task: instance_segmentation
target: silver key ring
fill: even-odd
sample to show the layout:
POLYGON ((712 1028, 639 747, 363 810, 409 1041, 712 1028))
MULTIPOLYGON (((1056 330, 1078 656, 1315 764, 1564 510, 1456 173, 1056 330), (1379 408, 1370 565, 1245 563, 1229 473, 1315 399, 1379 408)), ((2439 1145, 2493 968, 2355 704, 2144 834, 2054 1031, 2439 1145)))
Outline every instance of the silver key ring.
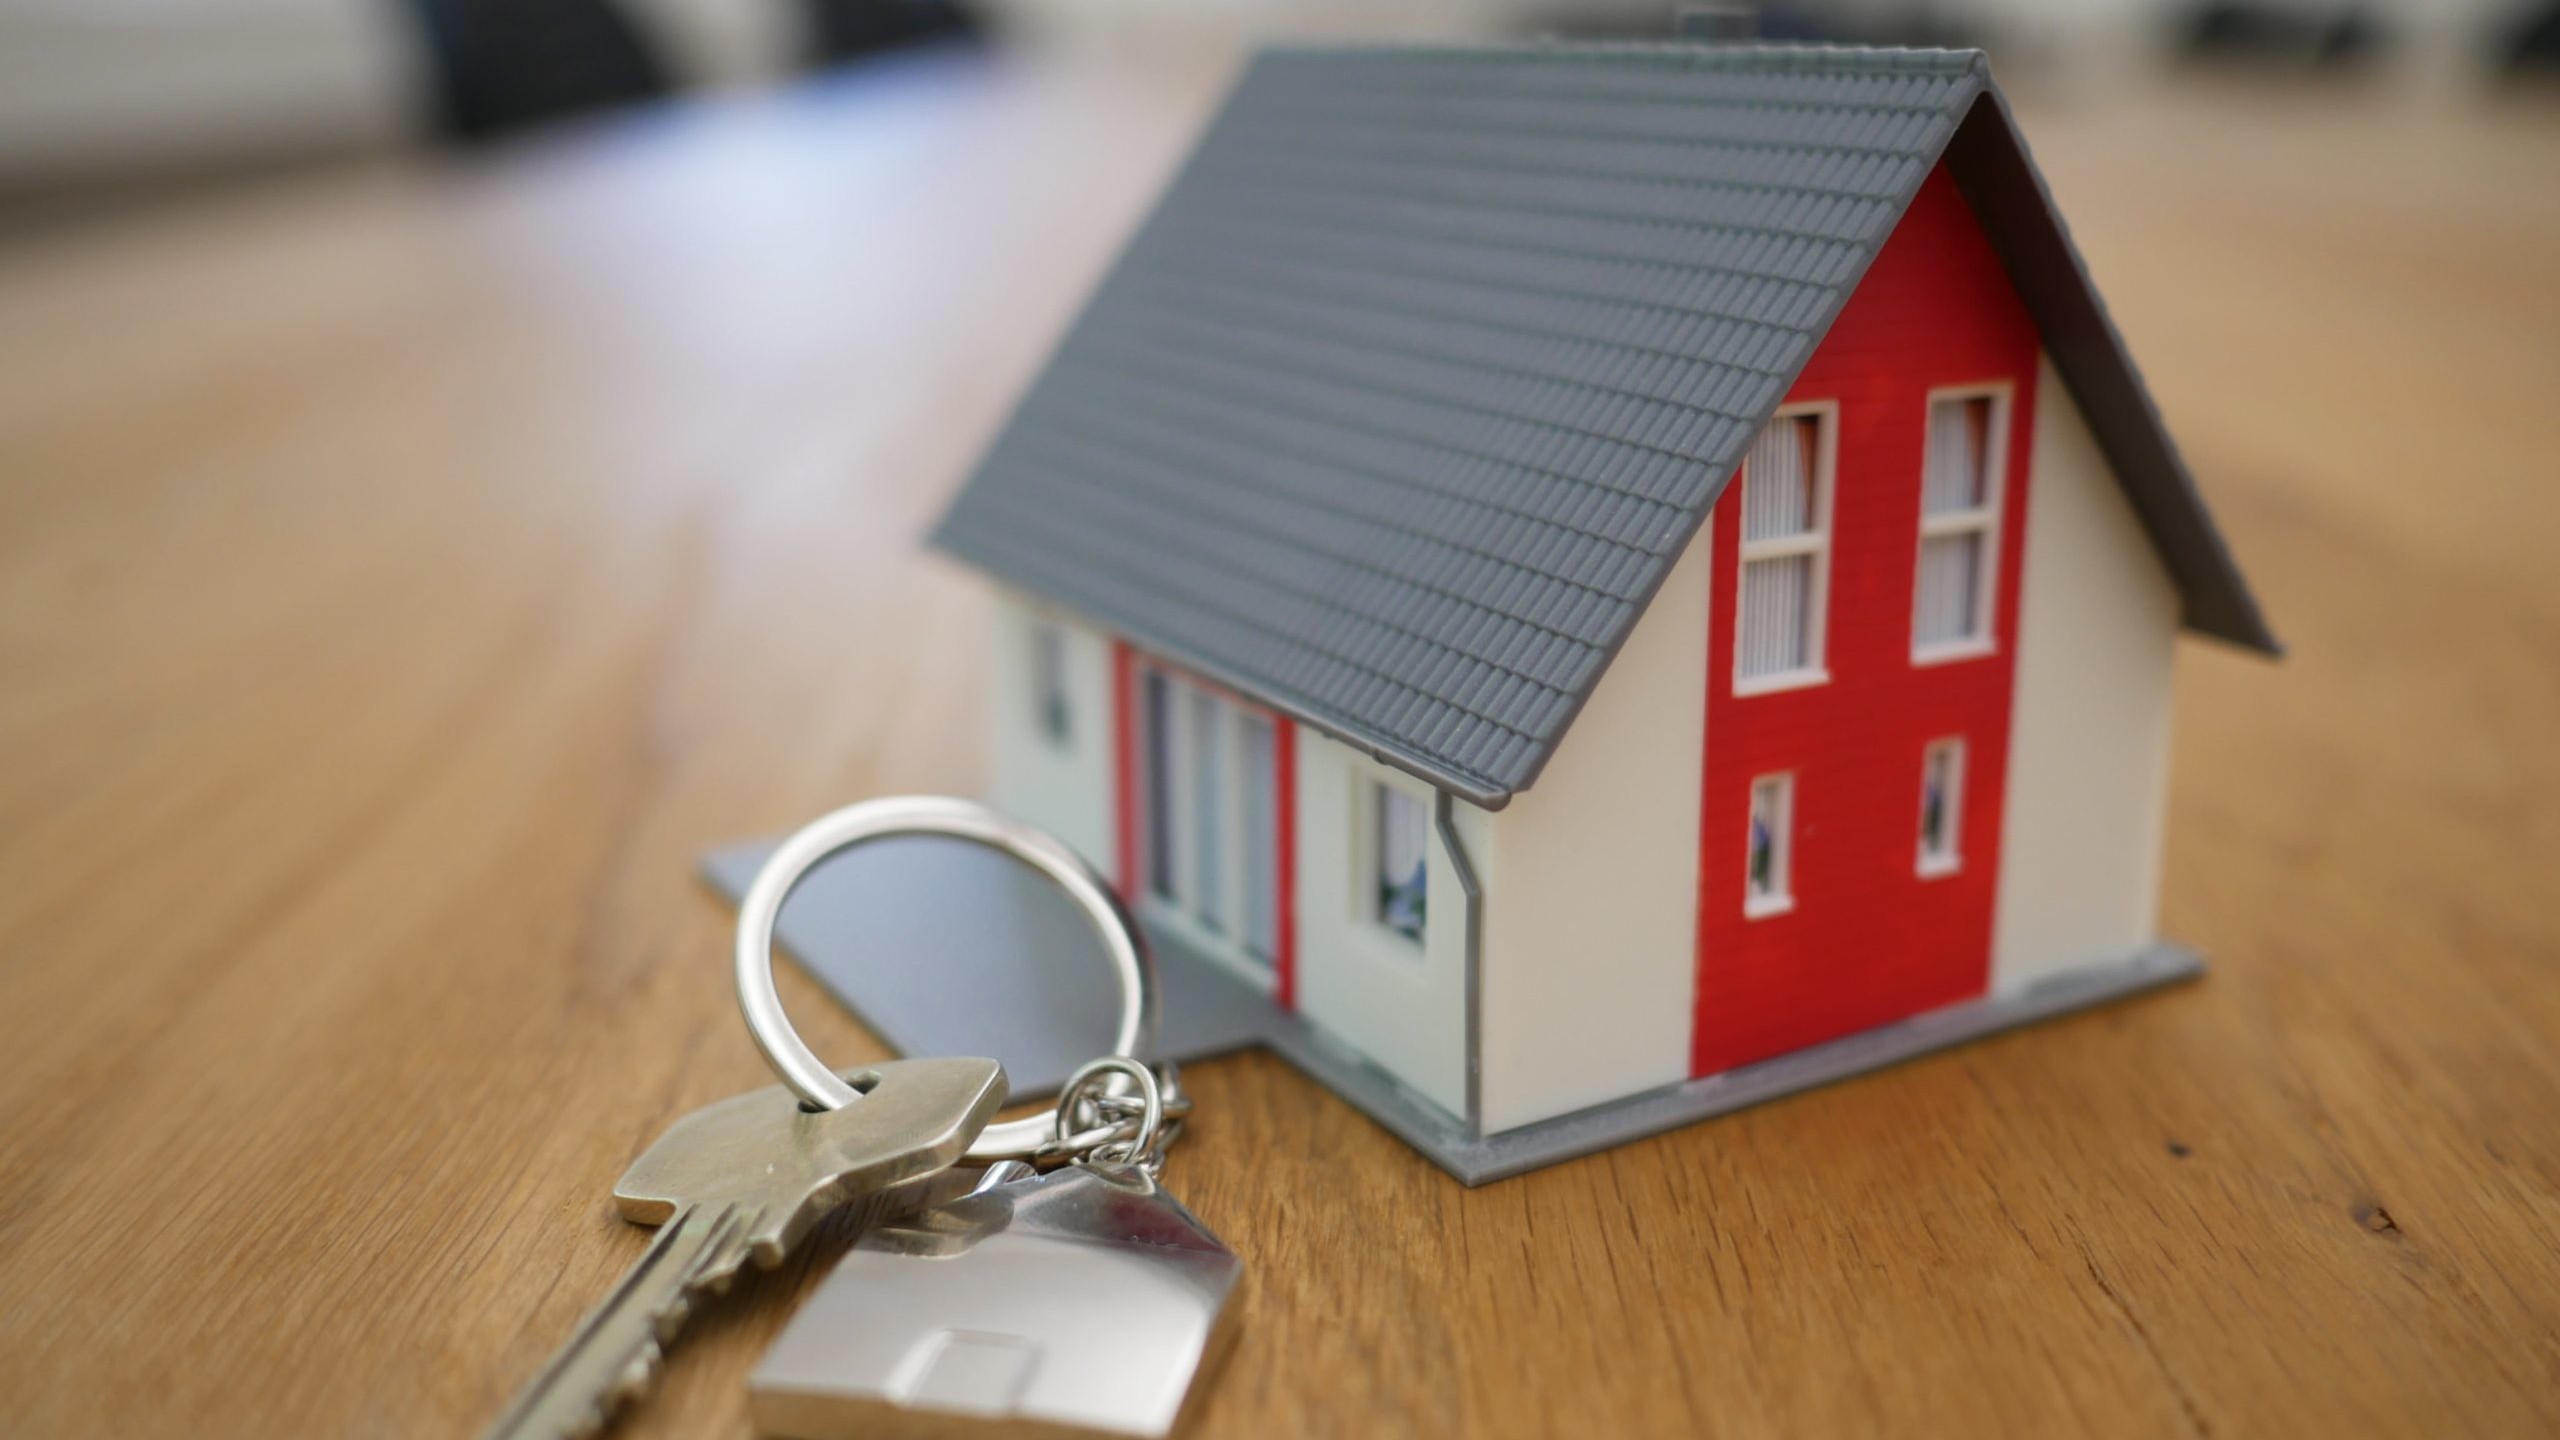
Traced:
POLYGON ((1060 1138, 1074 1135, 1082 1108, 1104 1093, 1106 1085, 1115 1078, 1126 1082, 1133 1091, 1137 1111, 1135 1132, 1124 1138, 1109 1138, 1115 1131, 1099 1130, 1091 1133, 1104 1137, 1083 1144, 1062 1138, 1061 1149, 1076 1148, 1098 1157, 1119 1160, 1155 1169, 1162 1165, 1161 1146, 1171 1138, 1165 1127, 1167 1109, 1158 1078, 1145 1064, 1121 1055, 1108 1055, 1088 1062, 1071 1075, 1058 1094, 1053 1123, 1060 1138))
MULTIPOLYGON (((1155 967, 1141 932, 1109 885, 1089 864, 1057 840, 973 802, 948 797, 904 796, 869 800, 822 816, 791 835, 762 866, 741 903, 735 949, 736 982, 741 1010, 759 1049, 777 1075, 806 1104, 831 1111, 856 1102, 861 1095, 810 1051, 783 1011, 772 969, 772 933, 784 902, 795 885, 823 859, 858 844, 894 835, 935 834, 968 840, 1020 860, 1041 872, 1073 899, 1105 943, 1123 1000, 1112 1051, 1116 1056, 1139 1057, 1154 1049, 1161 1007, 1155 967)), ((1054 1116, 1042 1114, 988 1126, 966 1152, 968 1161, 983 1162, 1040 1155, 1052 1148, 1054 1116)))

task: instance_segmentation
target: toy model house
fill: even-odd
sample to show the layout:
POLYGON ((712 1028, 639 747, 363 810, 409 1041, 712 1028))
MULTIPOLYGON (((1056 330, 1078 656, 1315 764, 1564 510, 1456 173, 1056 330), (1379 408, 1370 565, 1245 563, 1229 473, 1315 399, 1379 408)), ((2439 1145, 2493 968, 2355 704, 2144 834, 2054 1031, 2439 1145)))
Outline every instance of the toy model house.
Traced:
POLYGON ((1979 53, 1669 44, 1273 52, 1256 61, 943 520, 936 541, 1001 582, 995 801, 1083 849, 1118 879, 1166 953, 1264 991, 1311 1068, 1469 1178, 1486 1178, 2195 970, 2155 935, 2175 637, 2182 627, 2271 654, 2276 646, 2100 303, 1979 53))

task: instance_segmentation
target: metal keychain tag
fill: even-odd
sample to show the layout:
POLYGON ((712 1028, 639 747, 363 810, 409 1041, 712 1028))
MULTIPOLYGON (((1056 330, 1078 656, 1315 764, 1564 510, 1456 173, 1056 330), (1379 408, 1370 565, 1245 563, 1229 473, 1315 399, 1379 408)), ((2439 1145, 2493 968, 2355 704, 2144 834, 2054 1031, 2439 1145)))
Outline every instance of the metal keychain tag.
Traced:
POLYGON ((751 1413, 764 1433, 802 1440, 844 1440, 898 1432, 929 1417, 936 1436, 1037 1425, 1075 1432, 1157 1437, 1171 1434, 1197 1381, 1216 1365, 1233 1333, 1228 1300, 1242 1271, 1239 1260, 1140 1164, 1088 1161, 986 1187, 920 1215, 867 1232, 769 1350, 750 1379, 751 1413))

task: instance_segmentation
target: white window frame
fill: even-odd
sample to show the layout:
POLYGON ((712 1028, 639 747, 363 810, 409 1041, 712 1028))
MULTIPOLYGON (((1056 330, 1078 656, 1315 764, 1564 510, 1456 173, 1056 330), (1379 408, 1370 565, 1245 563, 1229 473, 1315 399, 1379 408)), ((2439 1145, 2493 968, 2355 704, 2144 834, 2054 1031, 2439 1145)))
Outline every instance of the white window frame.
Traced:
POLYGON ((1914 478, 1920 497, 1912 597, 1912 663, 1926 665, 1977 658, 1996 653, 1998 624, 1994 608, 2000 593, 2002 511, 2009 464, 2008 447, 2014 382, 1997 380, 1932 388, 1924 398, 1921 461, 1914 478), (1972 509, 1933 515, 1927 512, 1926 485, 1930 418, 1941 401, 1989 399, 1983 503, 1972 509), (1919 639, 1918 593, 1927 543, 1931 538, 1980 533, 1983 560, 1977 571, 1974 611, 1980 633, 1952 640, 1924 642, 1919 639))
MULTIPOLYGON (((1733 596, 1734 622, 1733 692, 1737 697, 1767 694, 1827 683, 1827 614, 1831 560, 1836 524, 1834 503, 1840 404, 1834 399, 1786 404, 1773 413, 1771 421, 1815 416, 1817 436, 1813 504, 1820 523, 1804 534, 1754 540, 1740 533, 1733 596), (1745 624, 1743 599, 1751 561, 1809 554, 1813 558, 1806 612, 1806 662, 1794 670, 1749 677, 1743 675, 1745 624)), ((1734 524, 1741 531, 1749 481, 1747 455, 1738 483, 1747 493, 1734 512, 1734 524)))
POLYGON ((1962 871, 1964 802, 1969 756, 1965 736, 1951 736, 1934 740, 1924 747, 1920 774, 1919 811, 1920 825, 1916 843, 1915 873, 1924 878, 1938 878, 1962 871), (1950 756, 1946 790, 1942 846, 1933 851, 1925 828, 1929 771, 1940 755, 1950 756))
MULTIPOLYGON (((1267 990, 1277 984, 1277 936, 1285 923, 1280 915, 1278 836, 1272 836, 1271 910, 1273 946, 1267 953, 1248 932, 1246 890, 1251 881, 1247 847, 1245 790, 1252 780, 1243 736, 1249 723, 1257 721, 1273 729, 1273 792, 1265 819, 1275 827, 1286 798, 1278 793, 1277 724, 1272 714, 1219 687, 1147 658, 1132 667, 1140 723, 1149 721, 1143 695, 1152 676, 1166 684, 1170 730, 1164 769, 1173 791, 1163 798, 1170 824, 1171 894, 1154 886, 1156 835, 1143 833, 1141 871, 1150 879, 1140 890, 1147 917, 1267 990), (1197 791, 1200 697, 1209 699, 1210 723, 1218 727, 1217 874, 1214 886, 1202 885, 1200 830, 1201 797, 1197 791), (1216 914, 1209 913, 1204 901, 1217 899, 1216 914)), ((1152 759, 1141 763, 1140 816, 1154 815, 1152 759)), ((1153 736, 1141 734, 1142 755, 1152 755, 1153 736)))
POLYGON ((1402 952, 1417 957, 1425 953, 1433 921, 1429 883, 1430 855, 1435 827, 1434 804, 1430 794, 1376 775, 1354 775, 1358 795, 1352 813, 1358 828, 1358 841, 1353 847, 1355 866, 1353 890, 1356 918, 1402 952), (1399 797, 1419 807, 1422 823, 1425 890, 1423 923, 1419 934, 1410 933, 1388 921, 1380 892, 1383 858, 1380 852, 1385 809, 1390 795, 1399 797))
POLYGON ((1789 770, 1752 777, 1746 797, 1744 865, 1744 915, 1752 920, 1790 913, 1795 907, 1792 856, 1796 823, 1796 773, 1789 770), (1751 877, 1751 827, 1764 788, 1776 794, 1776 821, 1771 827, 1772 847, 1771 888, 1765 893, 1754 893, 1751 877))

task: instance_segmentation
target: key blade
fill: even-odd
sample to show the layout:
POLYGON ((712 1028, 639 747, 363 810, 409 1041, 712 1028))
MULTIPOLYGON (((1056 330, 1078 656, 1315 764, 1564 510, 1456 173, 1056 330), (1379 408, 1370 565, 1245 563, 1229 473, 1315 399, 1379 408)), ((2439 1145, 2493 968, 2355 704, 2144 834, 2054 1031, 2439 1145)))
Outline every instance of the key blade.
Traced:
POLYGON ((488 1432, 487 1440, 576 1440, 598 1432, 620 1406, 644 1393, 654 1381, 666 1344, 687 1316, 696 1280, 708 1261, 738 1246, 743 1220, 735 1206, 718 1205, 687 1210, 660 1229, 645 1252, 608 1297, 581 1321, 574 1335, 488 1432))
POLYGON ((720 1102, 683 1117, 632 1164, 614 1190, 624 1216, 639 1223, 660 1222, 683 1205, 718 1198, 742 1201, 765 1218, 752 1237, 762 1261, 793 1219, 834 1200, 894 1186, 955 1164, 1005 1099, 1007 1084, 1001 1065, 990 1058, 940 1057, 884 1062, 852 1077, 870 1086, 857 1102, 835 1111, 809 1113, 781 1086, 720 1102))

